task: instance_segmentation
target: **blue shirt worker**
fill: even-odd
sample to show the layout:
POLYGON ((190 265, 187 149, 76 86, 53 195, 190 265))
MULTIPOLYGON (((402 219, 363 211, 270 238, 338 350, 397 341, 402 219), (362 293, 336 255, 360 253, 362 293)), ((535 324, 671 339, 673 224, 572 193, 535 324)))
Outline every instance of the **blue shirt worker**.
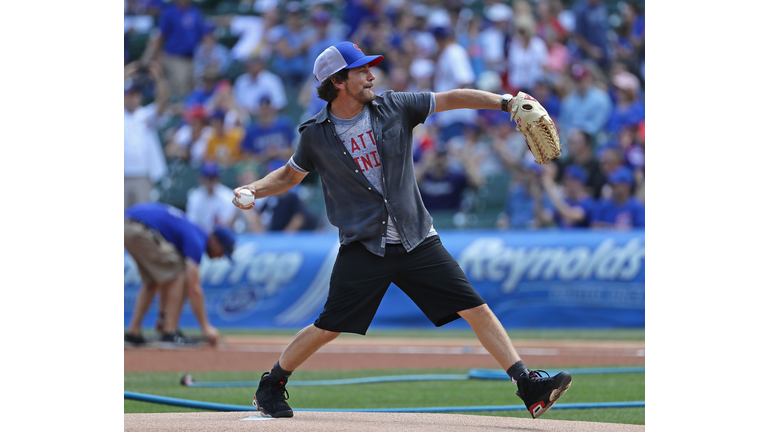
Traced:
POLYGON ((161 318, 158 329, 161 333, 160 342, 183 346, 188 340, 178 329, 179 318, 185 298, 189 298, 191 308, 207 341, 214 346, 218 340, 218 330, 210 324, 205 308, 205 302, 199 275, 199 266, 204 253, 213 259, 225 256, 231 258, 235 243, 234 233, 226 227, 216 227, 210 235, 189 220, 182 211, 169 205, 153 202, 146 202, 129 207, 124 214, 124 247, 135 261, 142 280, 142 286, 137 297, 136 304, 125 337, 125 342, 135 345, 142 345, 147 343, 141 332, 141 323, 156 294, 159 294, 161 318))
POLYGON ((237 201, 241 190, 248 188, 257 199, 281 193, 300 183, 309 171, 317 171, 321 180, 328 220, 339 229, 340 244, 325 306, 315 322, 300 331, 285 349, 270 372, 264 372, 253 400, 254 408, 271 417, 293 417, 293 411, 287 403, 285 385, 291 373, 320 348, 344 332, 365 335, 386 291, 392 283, 407 294, 436 327, 463 318, 469 323, 482 343, 518 386, 518 393, 535 419, 546 412, 571 385, 571 376, 567 372, 545 377, 525 366, 496 316, 469 282, 456 261, 446 250, 432 224, 432 219, 424 205, 415 178, 413 158, 413 129, 434 113, 457 109, 500 109, 508 111, 512 95, 502 95, 471 89, 456 89, 438 93, 384 92, 378 96, 373 90, 375 76, 371 68, 384 60, 380 55, 366 56, 356 44, 346 41, 329 46, 315 60, 313 72, 318 82, 317 93, 327 104, 320 112, 300 125, 298 146, 288 163, 259 180, 234 189, 233 204, 244 210, 252 209, 255 204, 242 205, 237 201))

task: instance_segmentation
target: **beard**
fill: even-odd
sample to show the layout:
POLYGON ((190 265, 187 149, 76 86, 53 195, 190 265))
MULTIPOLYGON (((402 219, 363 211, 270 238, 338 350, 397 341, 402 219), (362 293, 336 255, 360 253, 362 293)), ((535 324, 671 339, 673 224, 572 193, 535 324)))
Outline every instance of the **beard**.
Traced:
POLYGON ((357 93, 353 94, 348 92, 349 96, 351 97, 360 103, 364 105, 371 102, 376 99, 376 94, 371 90, 372 86, 368 87, 364 87, 357 93), (365 91, 370 90, 372 91, 365 91))

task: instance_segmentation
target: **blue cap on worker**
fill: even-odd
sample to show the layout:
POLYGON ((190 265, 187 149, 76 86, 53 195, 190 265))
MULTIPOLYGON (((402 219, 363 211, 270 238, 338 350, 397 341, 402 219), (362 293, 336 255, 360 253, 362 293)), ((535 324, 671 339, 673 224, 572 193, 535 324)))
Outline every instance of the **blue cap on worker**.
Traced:
POLYGON ((214 229, 212 233, 216 238, 221 245, 224 251, 224 253, 230 260, 235 246, 235 236, 234 232, 230 229, 223 226, 219 226, 214 229))
POLYGON ((367 64, 374 66, 380 63, 383 59, 382 55, 366 56, 360 48, 355 44, 349 41, 345 41, 333 45, 322 52, 316 59, 314 64, 313 73, 317 80, 322 83, 332 75, 343 69, 350 69, 362 66, 367 64))

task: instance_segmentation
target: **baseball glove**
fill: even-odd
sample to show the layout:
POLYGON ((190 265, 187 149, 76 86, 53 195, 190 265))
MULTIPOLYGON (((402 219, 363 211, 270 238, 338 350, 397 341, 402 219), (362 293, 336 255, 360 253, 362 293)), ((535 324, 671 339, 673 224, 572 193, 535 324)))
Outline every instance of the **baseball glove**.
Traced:
POLYGON ((518 92, 517 96, 512 100, 511 119, 516 125, 516 130, 524 134, 526 143, 538 164, 547 164, 561 156, 561 146, 558 132, 550 116, 538 101, 524 92, 518 92))

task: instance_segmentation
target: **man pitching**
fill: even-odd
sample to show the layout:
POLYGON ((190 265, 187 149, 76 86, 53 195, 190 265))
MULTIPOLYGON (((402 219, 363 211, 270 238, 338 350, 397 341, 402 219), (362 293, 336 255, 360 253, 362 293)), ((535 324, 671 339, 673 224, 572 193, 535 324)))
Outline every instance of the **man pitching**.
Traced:
POLYGON ((318 96, 329 103, 316 115, 299 126, 300 140, 295 152, 287 164, 258 181, 235 189, 233 204, 244 210, 254 207, 237 202, 241 190, 248 189, 258 198, 278 194, 300 183, 308 172, 317 170, 321 178, 325 203, 330 222, 339 229, 340 247, 331 277, 328 299, 316 322, 298 332, 271 371, 263 374, 252 404, 263 413, 275 417, 293 417, 293 412, 286 402, 285 385, 291 373, 320 348, 343 332, 365 334, 388 287, 393 283, 405 292, 437 327, 462 317, 468 322, 484 347, 489 351, 517 385, 517 393, 535 419, 547 411, 571 384, 571 375, 564 371, 554 377, 542 376, 543 371, 529 371, 520 358, 502 325, 468 280, 456 261, 445 249, 420 196, 415 180, 412 153, 413 129, 434 113, 457 109, 501 109, 508 112, 513 96, 468 89, 458 89, 440 93, 385 92, 378 97, 372 90, 375 77, 370 68, 382 61, 383 56, 367 56, 352 42, 341 42, 328 48, 319 55, 314 64, 314 74, 319 83, 318 96))

